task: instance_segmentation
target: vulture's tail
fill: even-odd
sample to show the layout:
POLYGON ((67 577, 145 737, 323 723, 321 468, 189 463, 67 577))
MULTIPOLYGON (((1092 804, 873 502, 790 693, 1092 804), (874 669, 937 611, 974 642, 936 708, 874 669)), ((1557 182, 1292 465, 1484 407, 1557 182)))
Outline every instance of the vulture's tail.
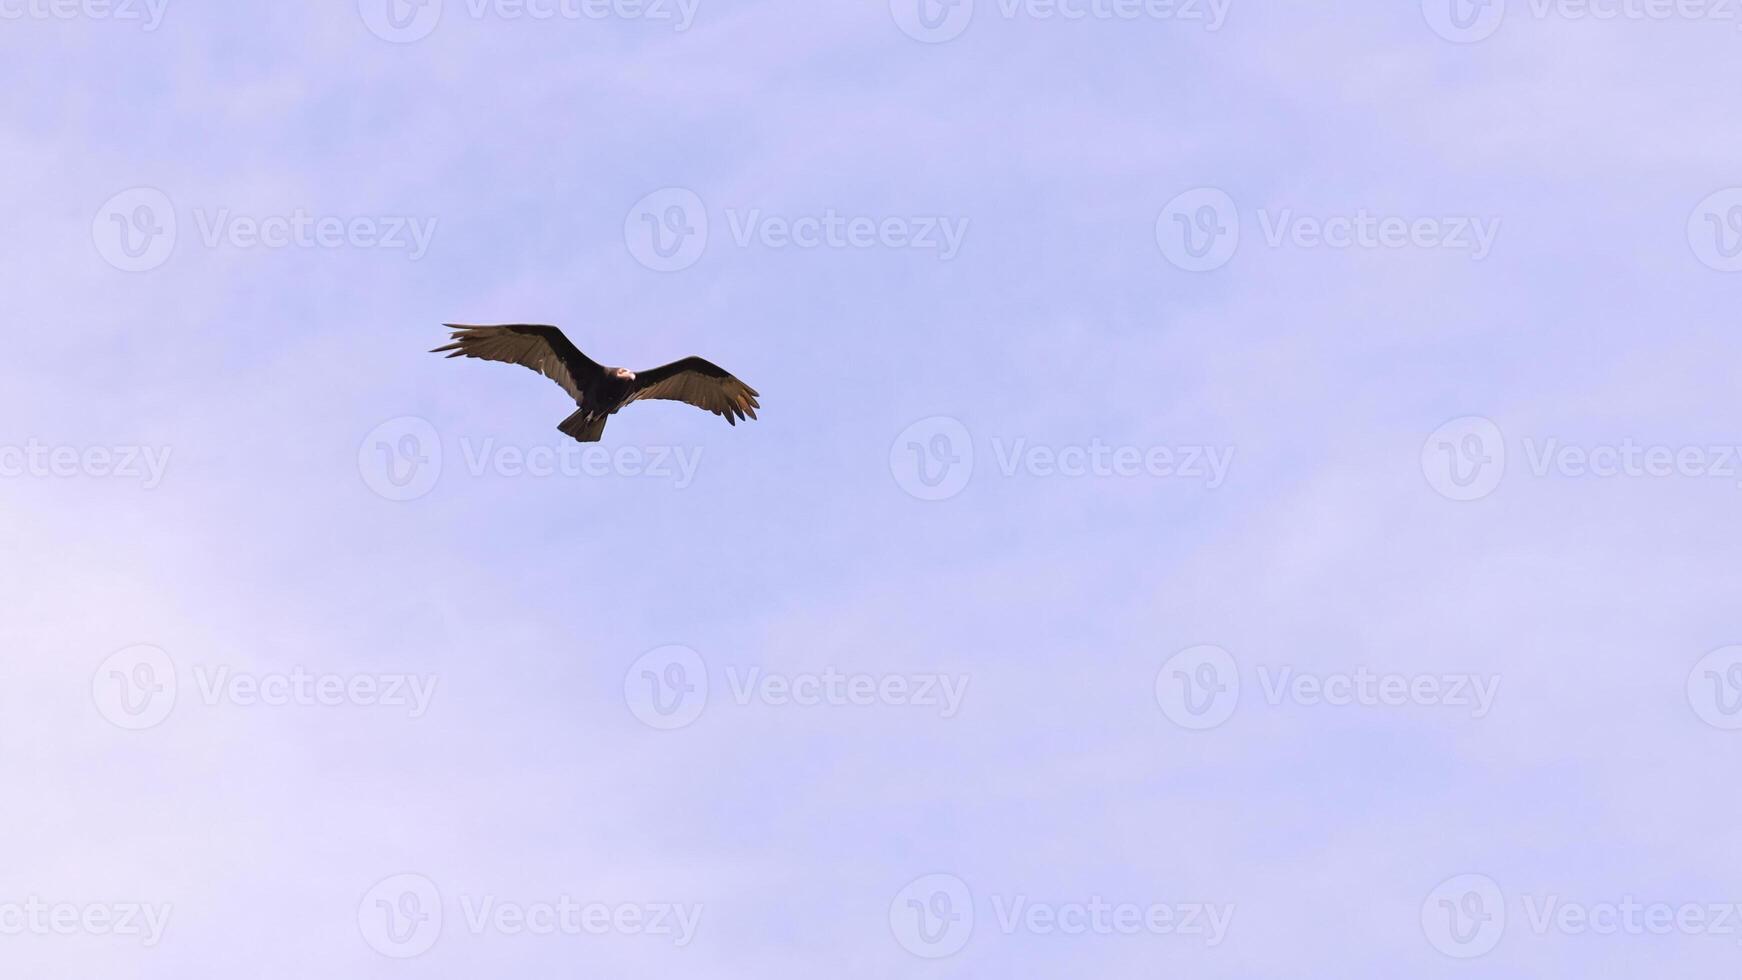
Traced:
POLYGON ((561 423, 558 430, 582 443, 597 442, 601 440, 603 430, 610 416, 606 415, 593 416, 587 409, 579 409, 561 423))

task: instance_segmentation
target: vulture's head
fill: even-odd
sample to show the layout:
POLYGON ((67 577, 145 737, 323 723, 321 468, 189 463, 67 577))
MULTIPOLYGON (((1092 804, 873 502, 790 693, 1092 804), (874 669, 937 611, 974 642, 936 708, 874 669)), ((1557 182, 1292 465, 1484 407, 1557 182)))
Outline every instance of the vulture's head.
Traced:
POLYGON ((612 376, 623 381, 634 381, 636 377, 635 373, 627 369, 619 367, 611 369, 612 376))

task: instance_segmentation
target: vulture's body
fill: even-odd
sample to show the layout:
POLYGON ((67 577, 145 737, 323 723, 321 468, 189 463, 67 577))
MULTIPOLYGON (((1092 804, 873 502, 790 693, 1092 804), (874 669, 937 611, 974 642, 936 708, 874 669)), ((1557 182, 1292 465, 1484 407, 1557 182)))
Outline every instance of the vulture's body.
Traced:
POLYGON ((450 343, 431 351, 524 365, 545 375, 564 389, 575 401, 577 410, 559 425, 559 430, 581 442, 599 442, 608 418, 626 405, 643 398, 682 401, 721 416, 733 425, 742 418, 756 419, 758 393, 725 370, 699 357, 690 357, 642 372, 600 365, 581 352, 555 326, 539 325, 476 326, 445 324, 453 331, 450 343))

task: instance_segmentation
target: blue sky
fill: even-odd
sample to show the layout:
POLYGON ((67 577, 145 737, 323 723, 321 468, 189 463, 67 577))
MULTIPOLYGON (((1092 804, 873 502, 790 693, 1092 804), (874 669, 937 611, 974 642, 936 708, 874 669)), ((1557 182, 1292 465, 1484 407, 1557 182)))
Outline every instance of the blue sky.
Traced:
POLYGON ((0 375, 1 765, 17 804, 0 810, 0 965, 37 977, 606 975, 1150 977, 1730 975, 1742 934, 1734 765, 1742 745, 1742 627, 1733 615, 1742 470, 1734 302, 1742 253, 1742 140, 1733 123, 1738 20, 1724 7, 1532 2, 1351 4, 850 0, 229 4, 0 0, 0 304, 10 325, 0 375), (429 356, 447 322, 554 322, 595 359, 637 369, 700 353, 762 392, 761 419, 734 427, 681 404, 640 404, 610 421, 600 456, 564 443, 562 391, 524 369, 429 356))

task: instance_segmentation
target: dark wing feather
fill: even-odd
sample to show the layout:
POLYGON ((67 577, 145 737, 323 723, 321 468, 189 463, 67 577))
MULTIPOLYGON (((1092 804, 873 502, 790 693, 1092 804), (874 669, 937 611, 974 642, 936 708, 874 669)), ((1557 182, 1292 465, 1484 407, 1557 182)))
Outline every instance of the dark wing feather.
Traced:
POLYGON ((582 353, 553 325, 510 325, 476 326, 457 324, 443 324, 453 331, 450 344, 436 348, 432 352, 449 352, 449 358, 464 356, 523 365, 537 371, 556 382, 579 403, 585 390, 592 388, 603 373, 602 367, 582 353))
POLYGON ((742 418, 756 419, 759 393, 717 365, 698 357, 689 357, 654 369, 638 372, 624 403, 645 399, 675 400, 686 403, 721 416, 734 425, 742 418))

